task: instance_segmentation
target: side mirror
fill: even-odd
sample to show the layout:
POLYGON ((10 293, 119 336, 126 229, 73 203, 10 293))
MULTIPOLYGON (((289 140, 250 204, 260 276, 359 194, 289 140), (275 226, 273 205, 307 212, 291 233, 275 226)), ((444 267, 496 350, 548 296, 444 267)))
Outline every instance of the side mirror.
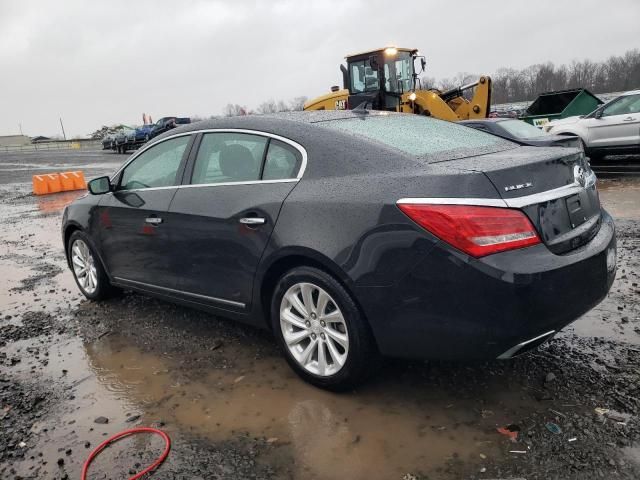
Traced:
POLYGON ((111 185, 110 180, 108 176, 104 176, 91 180, 88 184, 88 190, 91 194, 95 195, 99 195, 107 193, 111 191, 111 185))
POLYGON ((603 109, 598 109, 595 113, 594 118, 598 119, 602 118, 603 114, 603 109))
POLYGON ((421 59, 421 64, 422 70, 424 73, 426 66, 426 60, 423 56, 421 59))

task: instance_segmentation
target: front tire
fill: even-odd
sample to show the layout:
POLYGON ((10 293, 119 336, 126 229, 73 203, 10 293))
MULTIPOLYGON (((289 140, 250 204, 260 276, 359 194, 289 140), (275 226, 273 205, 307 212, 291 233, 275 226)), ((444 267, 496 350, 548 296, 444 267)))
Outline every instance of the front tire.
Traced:
POLYGON ((102 300, 112 295, 116 290, 110 283, 107 275, 97 254, 91 245, 87 235, 78 230, 73 233, 70 238, 67 246, 72 272, 77 285, 85 297, 91 300, 102 300))
POLYGON ((362 382, 378 369, 379 355, 369 327, 352 297, 338 281, 324 271, 310 267, 297 267, 285 274, 278 282, 271 300, 271 317, 274 333, 289 365, 304 380, 321 388, 337 391, 348 389, 362 382))

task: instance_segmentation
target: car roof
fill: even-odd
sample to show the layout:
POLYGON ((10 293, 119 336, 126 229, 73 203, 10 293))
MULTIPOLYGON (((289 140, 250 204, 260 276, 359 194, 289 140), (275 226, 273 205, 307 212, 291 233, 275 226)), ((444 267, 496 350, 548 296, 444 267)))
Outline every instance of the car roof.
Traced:
POLYGON ((274 129, 285 130, 299 129, 306 125, 308 129, 313 124, 336 120, 352 118, 360 118, 364 115, 373 116, 404 115, 392 112, 361 110, 315 110, 313 111, 301 111, 254 115, 247 115, 228 117, 219 117, 183 125, 164 133, 156 138, 160 139, 180 133, 211 129, 245 129, 276 133, 274 129))

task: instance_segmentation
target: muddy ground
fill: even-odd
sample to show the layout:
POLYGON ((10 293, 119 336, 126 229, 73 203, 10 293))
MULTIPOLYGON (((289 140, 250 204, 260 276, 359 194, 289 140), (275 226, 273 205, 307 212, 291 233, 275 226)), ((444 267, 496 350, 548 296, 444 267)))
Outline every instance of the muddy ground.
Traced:
MULTIPOLYGON (((304 384, 288 369, 268 333, 130 292, 101 304, 83 300, 65 264, 60 238, 60 210, 80 192, 34 197, 29 193, 32 173, 83 169, 88 178, 112 171, 125 157, 108 152, 67 151, 0 154, 0 478, 77 478, 89 452, 109 435, 136 425, 159 425, 172 437, 173 449, 153 478, 281 479, 547 479, 640 479, 640 177, 610 178, 600 181, 601 200, 618 221, 619 270, 609 298, 536 352, 511 361, 469 365, 388 360, 377 378, 356 391, 340 394, 327 393, 304 384), (520 430, 515 442, 495 429, 514 423, 520 430)), ((128 439, 106 450, 92 466, 90 479, 121 478, 140 470, 162 451, 161 440, 142 436, 128 439)))

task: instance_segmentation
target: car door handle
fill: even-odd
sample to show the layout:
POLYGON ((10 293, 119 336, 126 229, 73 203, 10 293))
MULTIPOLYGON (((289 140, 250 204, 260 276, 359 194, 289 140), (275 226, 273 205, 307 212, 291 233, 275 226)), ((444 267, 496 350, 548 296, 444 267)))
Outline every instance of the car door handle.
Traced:
POLYGON ((633 117, 627 117, 622 120, 626 122, 630 121, 634 121, 636 119, 633 117))
POLYGON ((162 223, 163 221, 163 219, 159 217, 147 217, 145 220, 146 223, 154 225, 158 225, 162 223))
POLYGON ((261 217, 244 217, 239 219, 240 224, 251 225, 261 225, 266 223, 266 219, 261 217))

